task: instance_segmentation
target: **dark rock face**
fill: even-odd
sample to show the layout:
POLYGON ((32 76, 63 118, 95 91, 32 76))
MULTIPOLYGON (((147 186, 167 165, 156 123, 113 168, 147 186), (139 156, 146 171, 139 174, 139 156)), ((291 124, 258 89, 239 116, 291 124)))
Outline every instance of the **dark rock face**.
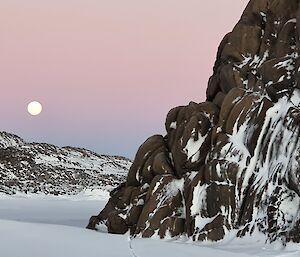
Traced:
POLYGON ((5 194, 26 193, 37 193, 41 192, 47 194, 59 195, 68 194, 76 194, 85 189, 101 189, 108 190, 116 186, 126 179, 126 175, 131 164, 131 161, 123 157, 117 157, 98 155, 89 150, 71 147, 65 147, 61 148, 53 145, 34 143, 26 143, 18 136, 4 132, 0 132, 0 192, 5 194))
POLYGON ((107 205, 101 213, 91 219, 88 228, 97 229, 100 223, 105 224, 111 233, 124 233, 130 230, 131 234, 146 237, 158 236, 162 238, 184 234, 195 240, 222 240, 230 233, 240 237, 258 231, 264 233, 270 242, 275 240, 300 242, 300 142, 299 138, 300 120, 299 58, 300 14, 300 0, 251 0, 247 6, 240 20, 231 33, 225 36, 219 47, 213 73, 209 81, 207 91, 207 102, 198 104, 192 102, 187 106, 174 108, 169 113, 166 120, 167 135, 163 137, 158 135, 149 138, 138 151, 125 183, 113 192, 107 205))

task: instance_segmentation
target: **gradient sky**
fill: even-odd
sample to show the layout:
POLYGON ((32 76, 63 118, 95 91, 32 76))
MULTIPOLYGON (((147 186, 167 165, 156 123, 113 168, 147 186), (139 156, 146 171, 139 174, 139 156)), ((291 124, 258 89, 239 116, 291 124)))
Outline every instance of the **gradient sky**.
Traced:
POLYGON ((29 0, 0 0, 0 86, 1 92, 0 111, 1 123, 0 130, 15 133, 29 141, 46 142, 56 144, 60 146, 69 145, 88 148, 102 154, 122 155, 133 158, 138 147, 148 137, 154 134, 165 134, 164 124, 166 115, 171 108, 180 105, 186 105, 190 101, 200 102, 205 100, 205 91, 215 58, 218 45, 225 34, 233 29, 248 1, 244 0, 209 1, 199 0, 29 0), (25 109, 31 100, 39 100, 44 108, 42 115, 36 117, 30 116, 25 109))

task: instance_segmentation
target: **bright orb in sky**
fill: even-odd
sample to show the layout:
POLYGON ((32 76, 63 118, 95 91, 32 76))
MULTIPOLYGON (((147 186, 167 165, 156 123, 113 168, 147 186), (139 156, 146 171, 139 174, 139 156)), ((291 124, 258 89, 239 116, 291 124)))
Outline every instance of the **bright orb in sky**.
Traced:
POLYGON ((30 114, 34 116, 39 115, 41 113, 42 109, 42 105, 40 103, 36 101, 33 101, 29 103, 27 107, 27 109, 29 113, 30 114))

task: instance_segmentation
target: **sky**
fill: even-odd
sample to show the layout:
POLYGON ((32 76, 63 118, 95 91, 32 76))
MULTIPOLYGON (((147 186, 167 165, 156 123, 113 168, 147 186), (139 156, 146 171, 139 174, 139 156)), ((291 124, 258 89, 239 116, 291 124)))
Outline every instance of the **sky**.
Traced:
POLYGON ((244 0, 211 1, 197 0, 42 0, 0 0, 0 100, 0 131, 15 133, 30 142, 45 142, 62 146, 68 145, 87 148, 101 154, 119 155, 133 158, 139 146, 150 136, 156 134, 165 135, 165 118, 169 110, 175 106, 186 105, 191 101, 200 102, 205 101, 205 93, 208 79, 211 74, 218 46, 224 35, 233 29, 248 1, 244 0), (44 110, 39 116, 30 116, 27 111, 27 104, 33 100, 41 101, 44 110))

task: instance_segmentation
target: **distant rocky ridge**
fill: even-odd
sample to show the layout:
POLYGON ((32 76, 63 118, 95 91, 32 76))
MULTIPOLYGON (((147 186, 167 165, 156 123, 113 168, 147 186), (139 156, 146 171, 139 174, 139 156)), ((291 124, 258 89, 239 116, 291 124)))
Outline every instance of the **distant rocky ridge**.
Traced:
POLYGON ((58 147, 53 145, 42 143, 27 143, 18 136, 4 132, 0 132, 0 192, 8 194, 13 194, 21 192, 26 193, 41 193, 57 195, 68 194, 76 194, 85 189, 99 189, 110 190, 118 185, 125 180, 129 169, 132 163, 129 159, 123 157, 100 155, 88 150, 74 147, 58 147))
POLYGON ((144 237, 173 237, 185 235, 196 241, 212 240, 217 241, 233 235, 240 237, 258 232, 265 234, 267 241, 300 242, 300 74, 299 70, 300 34, 300 0, 250 0, 240 20, 231 32, 225 36, 219 47, 213 73, 209 81, 207 91, 207 101, 199 104, 195 103, 174 108, 169 113, 166 120, 166 136, 157 135, 149 138, 139 149, 129 172, 126 182, 114 190, 106 207, 96 216, 91 217, 88 228, 97 230, 103 223, 111 233, 125 233, 129 230, 132 235, 144 237))

